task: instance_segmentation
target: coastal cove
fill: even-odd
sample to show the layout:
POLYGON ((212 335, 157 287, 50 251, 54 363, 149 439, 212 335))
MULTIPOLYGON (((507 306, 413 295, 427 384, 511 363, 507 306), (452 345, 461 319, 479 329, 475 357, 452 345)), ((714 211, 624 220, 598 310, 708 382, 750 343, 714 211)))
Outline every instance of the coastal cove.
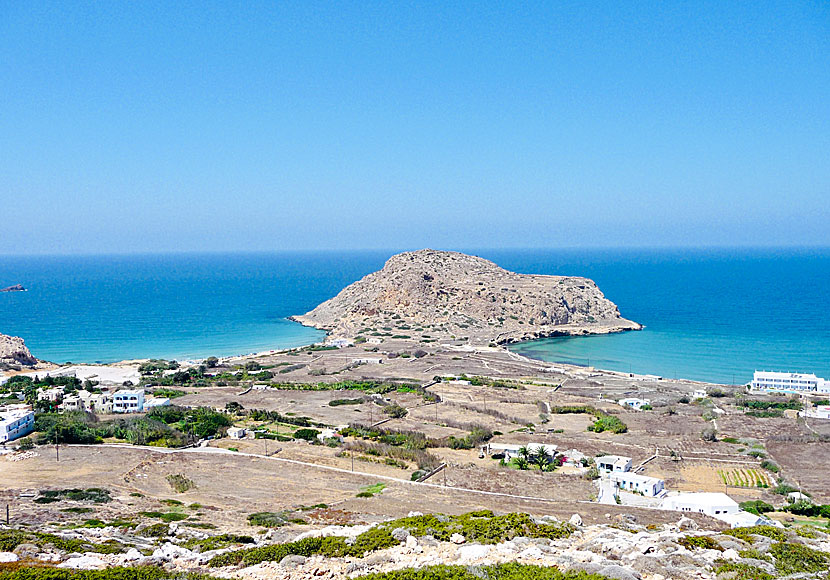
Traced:
MULTIPOLYGON (((0 333, 23 336, 35 357, 58 362, 110 362, 125 359, 156 357, 183 359, 230 355, 298 346, 321 340, 325 333, 288 321, 286 317, 307 312, 359 278, 382 267, 392 251, 296 253, 0 258, 0 287, 20 283, 30 291, 0 294, 0 333)), ((555 338, 510 345, 512 351, 551 362, 565 362, 613 370, 726 383, 748 381, 754 368, 807 371, 830 377, 830 253, 826 250, 783 251, 769 250, 532 250, 463 250, 492 260, 505 269, 523 273, 585 276, 594 280, 625 317, 645 325, 644 331, 598 336, 555 338)))

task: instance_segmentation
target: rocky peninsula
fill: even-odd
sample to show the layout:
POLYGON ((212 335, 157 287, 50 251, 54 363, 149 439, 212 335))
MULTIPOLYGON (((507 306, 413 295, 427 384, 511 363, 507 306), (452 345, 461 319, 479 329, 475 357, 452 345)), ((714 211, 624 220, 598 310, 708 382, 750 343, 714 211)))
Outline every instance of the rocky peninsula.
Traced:
POLYGON ((617 306, 607 299, 592 280, 580 277, 520 274, 505 270, 489 260, 463 253, 425 249, 393 255, 381 269, 348 286, 337 295, 304 315, 292 317, 297 322, 328 331, 333 336, 352 338, 377 334, 427 340, 457 340, 472 344, 503 344, 553 336, 607 333, 642 329, 641 325, 622 317, 617 306))
POLYGON ((25 345, 22 338, 0 334, 0 364, 8 364, 32 366, 38 362, 25 345))

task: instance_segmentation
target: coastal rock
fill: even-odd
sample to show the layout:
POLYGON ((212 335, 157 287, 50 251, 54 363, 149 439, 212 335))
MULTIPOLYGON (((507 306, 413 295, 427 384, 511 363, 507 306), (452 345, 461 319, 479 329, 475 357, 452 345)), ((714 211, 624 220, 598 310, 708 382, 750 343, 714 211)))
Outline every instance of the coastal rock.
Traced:
POLYGON ((0 363, 33 366, 39 361, 33 356, 25 345, 23 339, 19 337, 14 337, 0 334, 0 363))
POLYGON ((642 328, 639 324, 622 318, 616 305, 607 299, 592 280, 577 277, 520 274, 508 271, 485 259, 460 253, 425 249, 392 256, 382 269, 348 286, 337 295, 304 315, 291 318, 300 323, 329 331, 333 336, 353 338, 385 327, 392 336, 410 336, 421 331, 433 339, 467 338, 469 344, 508 343, 549 336, 614 332, 642 328))

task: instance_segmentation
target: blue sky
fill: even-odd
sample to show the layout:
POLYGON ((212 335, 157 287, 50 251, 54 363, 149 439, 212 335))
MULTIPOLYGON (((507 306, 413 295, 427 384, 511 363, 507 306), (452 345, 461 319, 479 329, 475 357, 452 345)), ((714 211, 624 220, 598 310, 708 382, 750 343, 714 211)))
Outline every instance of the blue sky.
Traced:
POLYGON ((217 2, 0 2, 0 253, 83 253, 351 248, 780 245, 830 245, 830 4, 823 2, 547 2, 543 3, 217 2))

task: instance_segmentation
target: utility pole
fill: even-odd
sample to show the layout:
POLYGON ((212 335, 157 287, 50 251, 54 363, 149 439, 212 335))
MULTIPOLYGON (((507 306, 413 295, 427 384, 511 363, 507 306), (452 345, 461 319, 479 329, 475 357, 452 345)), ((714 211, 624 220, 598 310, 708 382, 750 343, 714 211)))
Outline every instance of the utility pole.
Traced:
POLYGON ((354 472, 354 453, 352 452, 350 453, 351 461, 351 471, 354 472))
POLYGON ((8 527, 10 520, 10 513, 9 504, 6 504, 6 524, 8 527))

